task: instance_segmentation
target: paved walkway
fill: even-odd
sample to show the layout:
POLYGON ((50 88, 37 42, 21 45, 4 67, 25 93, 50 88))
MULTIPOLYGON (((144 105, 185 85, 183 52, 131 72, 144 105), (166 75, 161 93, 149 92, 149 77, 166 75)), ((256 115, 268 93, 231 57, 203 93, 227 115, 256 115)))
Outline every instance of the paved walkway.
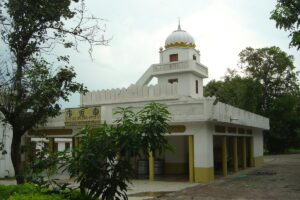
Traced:
POLYGON ((259 167, 245 170, 233 175, 218 179, 214 183, 206 185, 199 185, 176 192, 166 194, 161 197, 155 199, 166 200, 222 200, 227 199, 246 200, 250 199, 283 200, 288 199, 295 200, 300 199, 300 154, 295 154, 293 155, 287 155, 265 156, 265 164, 259 167))
POLYGON ((161 196, 168 193, 173 192, 179 191, 187 188, 195 186, 200 184, 185 182, 178 182, 162 181, 158 181, 138 180, 133 180, 132 185, 130 185, 128 192, 129 200, 133 200, 152 199, 150 198, 161 196))
MULTIPOLYGON (((233 175, 230 175, 225 178, 220 178, 216 180, 211 184, 192 184, 188 182, 178 182, 156 181, 152 182, 147 180, 133 180, 133 181, 128 190, 129 200, 155 199, 166 200, 215 200, 234 199, 238 200, 257 199, 279 199, 277 200, 287 199, 300 200, 300 154, 296 154, 292 155, 286 155, 268 156, 264 157, 265 164, 259 167, 247 169, 233 175)), ((0 180, 0 184, 15 184, 15 180, 0 180)))

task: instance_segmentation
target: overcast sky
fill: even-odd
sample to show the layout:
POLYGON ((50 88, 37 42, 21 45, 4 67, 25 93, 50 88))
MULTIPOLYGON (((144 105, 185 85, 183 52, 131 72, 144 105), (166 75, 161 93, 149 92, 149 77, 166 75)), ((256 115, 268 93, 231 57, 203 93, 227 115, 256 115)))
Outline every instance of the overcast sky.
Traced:
MULTIPOLYGON (((289 42, 288 33, 275 27, 275 22, 269 19, 271 10, 275 8, 276 0, 161 0, 128 0, 124 1, 116 0, 85 0, 88 11, 97 17, 105 18, 106 29, 105 36, 112 39, 109 46, 100 46, 95 48, 93 54, 94 60, 92 61, 83 45, 79 53, 71 53, 71 59, 77 73, 77 80, 85 84, 89 90, 96 90, 126 87, 135 83, 147 68, 152 64, 159 62, 158 52, 160 47, 164 46, 165 40, 169 34, 177 28, 179 16, 181 21, 181 27, 194 37, 197 49, 201 52, 201 63, 207 66, 209 71, 209 77, 205 83, 212 79, 221 79, 224 75, 227 68, 233 68, 237 67, 239 52, 249 46, 256 48, 278 46, 289 54, 294 55, 296 68, 300 72, 300 51, 297 52, 295 48, 289 48, 289 42)), ((68 103, 63 103, 63 107, 74 107, 79 106, 79 95, 73 95, 68 103)))

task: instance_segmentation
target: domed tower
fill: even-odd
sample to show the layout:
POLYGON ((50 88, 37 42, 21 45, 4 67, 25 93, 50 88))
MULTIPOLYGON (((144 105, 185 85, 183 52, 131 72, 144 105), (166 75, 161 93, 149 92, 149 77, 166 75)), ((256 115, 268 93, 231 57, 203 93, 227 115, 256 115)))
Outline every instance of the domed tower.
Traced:
POLYGON ((165 50, 160 52, 161 53, 160 62, 161 63, 174 62, 178 61, 191 60, 191 59, 196 60, 199 62, 199 51, 195 50, 196 45, 194 40, 192 36, 188 33, 186 31, 182 30, 180 25, 179 23, 178 28, 178 29, 172 32, 167 38, 165 42, 165 50))
POLYGON ((178 94, 183 96, 187 96, 196 98, 203 97, 203 79, 208 77, 208 68, 200 63, 200 52, 194 48, 196 47, 193 37, 185 31, 181 29, 180 22, 177 29, 178 30, 173 31, 167 38, 165 42, 165 48, 160 47, 160 63, 152 65, 137 82, 138 85, 147 85, 152 78, 156 77, 158 81, 158 84, 164 84, 168 83, 172 84, 177 83, 178 85, 178 94))

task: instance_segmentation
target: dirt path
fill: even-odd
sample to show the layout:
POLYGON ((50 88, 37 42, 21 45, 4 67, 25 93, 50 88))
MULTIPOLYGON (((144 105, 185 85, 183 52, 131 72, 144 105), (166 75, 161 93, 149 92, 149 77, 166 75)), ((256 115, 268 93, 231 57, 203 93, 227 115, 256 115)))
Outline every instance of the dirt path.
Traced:
POLYGON ((294 155, 288 155, 266 156, 265 158, 265 164, 259 167, 241 171, 239 173, 217 180, 213 183, 208 185, 200 185, 177 192, 166 194, 165 196, 155 199, 168 200, 187 200, 191 199, 196 200, 208 200, 231 199, 276 199, 280 200, 285 199, 300 199, 300 154, 296 154, 294 155))

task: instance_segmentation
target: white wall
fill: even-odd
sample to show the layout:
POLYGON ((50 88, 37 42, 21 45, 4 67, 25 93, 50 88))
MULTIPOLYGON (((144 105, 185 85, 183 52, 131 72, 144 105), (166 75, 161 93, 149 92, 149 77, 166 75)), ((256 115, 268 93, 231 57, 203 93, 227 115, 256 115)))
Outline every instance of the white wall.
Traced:
POLYGON ((5 149, 7 152, 7 154, 6 155, 2 155, 2 153, 0 150, 0 178, 2 178, 8 175, 10 176, 14 176, 14 171, 10 155, 11 151, 10 151, 12 136, 12 131, 10 127, 9 126, 5 126, 0 123, 0 141, 3 141, 5 145, 5 149))
POLYGON ((168 80, 171 79, 178 79, 178 94, 186 96, 190 96, 190 89, 191 91, 190 83, 186 81, 188 81, 189 80, 190 74, 186 73, 181 73, 183 74, 166 74, 158 76, 157 75, 158 83, 159 85, 168 83, 168 80))
POLYGON ((195 74, 191 74, 190 84, 189 82, 191 89, 191 96, 195 98, 202 98, 203 96, 203 79, 194 75, 195 74), (198 93, 196 93, 196 80, 198 80, 198 93))
POLYGON ((65 113, 64 111, 60 111, 62 112, 57 116, 54 118, 49 118, 48 117, 47 122, 45 126, 48 127, 63 127, 65 126, 64 121, 65 117, 65 113))
MULTIPOLYGON (((244 127, 246 126, 261 129, 269 129, 269 119, 259 115, 225 104, 219 102, 215 105, 212 105, 216 98, 203 98, 199 99, 185 98, 176 99, 176 98, 172 100, 168 99, 163 100, 161 99, 157 99, 156 102, 162 103, 167 105, 172 117, 171 122, 178 123, 197 122, 201 122, 208 121, 216 123, 226 123, 230 126, 236 126, 240 125, 244 127), (237 120, 231 120, 233 119, 239 119, 237 120)), ((109 104, 103 105, 101 107, 101 120, 108 123, 112 123, 116 120, 116 116, 113 115, 113 113, 117 107, 125 107, 132 106, 134 111, 137 111, 146 105, 149 102, 146 98, 144 101, 140 101, 123 103, 122 102, 118 103, 113 102, 109 104)), ((99 105, 99 102, 93 100, 91 103, 93 105, 99 105)))
POLYGON ((254 157, 264 156, 263 155, 263 131, 259 129, 253 129, 253 136, 254 157))
POLYGON ((198 97, 199 98, 203 97, 203 79, 191 73, 176 73, 172 74, 165 74, 159 75, 157 76, 158 82, 159 85, 163 85, 168 84, 168 80, 171 79, 178 79, 178 95, 183 96, 188 96, 196 98, 198 97), (197 79, 198 81, 198 94, 196 94, 196 87, 195 83, 197 79))
POLYGON ((199 64, 200 62, 200 56, 198 52, 194 49, 193 48, 181 47, 177 47, 175 48, 169 48, 160 53, 162 54, 161 55, 160 58, 161 58, 160 62, 161 64, 165 63, 169 63, 169 56, 172 54, 178 54, 178 60, 179 62, 189 60, 193 60, 193 55, 196 55, 196 60, 199 64))
POLYGON ((205 124, 200 124, 198 128, 198 133, 194 134, 194 166, 200 168, 204 168, 213 167, 213 162, 214 158, 213 157, 213 130, 214 132, 213 126, 207 123, 205 124))
POLYGON ((70 151, 72 148, 72 139, 70 138, 55 138, 55 141, 58 145, 58 151, 64 151, 65 149, 65 144, 68 143, 70 144, 70 151))

